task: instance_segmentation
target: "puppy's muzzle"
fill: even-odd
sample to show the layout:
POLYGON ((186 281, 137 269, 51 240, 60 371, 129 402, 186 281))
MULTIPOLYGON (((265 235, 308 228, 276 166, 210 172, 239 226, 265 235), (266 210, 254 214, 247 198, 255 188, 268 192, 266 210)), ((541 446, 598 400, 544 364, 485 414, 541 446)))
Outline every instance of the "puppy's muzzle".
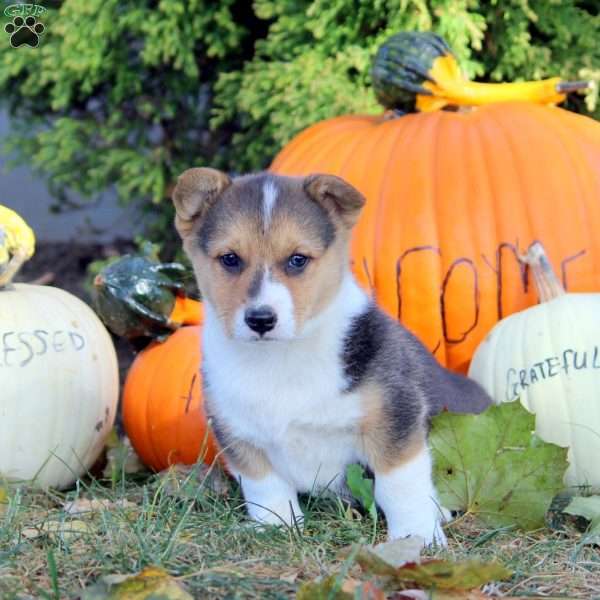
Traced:
POLYGON ((249 328, 257 333, 261 336, 270 331, 275 327, 277 320, 277 316, 271 307, 267 306, 262 306, 260 307, 246 310, 244 319, 249 328))

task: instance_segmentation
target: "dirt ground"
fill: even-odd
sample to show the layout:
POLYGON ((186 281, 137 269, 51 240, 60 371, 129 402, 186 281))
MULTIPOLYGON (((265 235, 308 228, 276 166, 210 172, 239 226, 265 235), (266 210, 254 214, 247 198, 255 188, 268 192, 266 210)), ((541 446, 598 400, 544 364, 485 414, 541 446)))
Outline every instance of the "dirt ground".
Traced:
MULTIPOLYGON (((35 283, 57 287, 69 292, 83 300, 88 304, 92 306, 92 298, 86 286, 87 268, 93 261, 100 260, 134 251, 136 246, 130 240, 117 240, 110 244, 104 244, 69 242, 37 242, 35 255, 24 265, 15 280, 24 283, 35 283)), ((120 375, 122 383, 134 356, 134 351, 128 342, 120 338, 113 336, 119 362, 120 375)))

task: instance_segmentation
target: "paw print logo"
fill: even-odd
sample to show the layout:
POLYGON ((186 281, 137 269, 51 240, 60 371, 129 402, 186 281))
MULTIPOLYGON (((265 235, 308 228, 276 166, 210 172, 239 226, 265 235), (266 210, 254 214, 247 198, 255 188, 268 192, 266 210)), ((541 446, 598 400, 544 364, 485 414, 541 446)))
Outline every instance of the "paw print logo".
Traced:
POLYGON ((13 20, 5 25, 5 32, 10 35, 10 42, 14 49, 23 45, 27 45, 33 48, 37 47, 39 43, 39 36, 43 33, 45 29, 44 25, 33 16, 29 16, 24 19, 17 15, 13 20))

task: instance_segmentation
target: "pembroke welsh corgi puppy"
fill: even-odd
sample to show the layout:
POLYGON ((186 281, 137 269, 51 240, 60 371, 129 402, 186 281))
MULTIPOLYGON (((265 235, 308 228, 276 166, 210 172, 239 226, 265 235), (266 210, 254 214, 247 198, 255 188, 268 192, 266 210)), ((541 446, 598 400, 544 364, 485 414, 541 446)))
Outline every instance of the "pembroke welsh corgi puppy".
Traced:
POLYGON ((428 417, 444 407, 465 412, 480 412, 492 401, 475 382, 443 369, 417 338, 381 311, 356 282, 349 268, 349 237, 365 201, 360 192, 336 176, 287 177, 264 173, 233 178, 210 168, 193 168, 182 173, 172 195, 176 211, 175 223, 194 268, 205 309, 202 367, 206 408, 231 473, 240 480, 248 512, 253 519, 266 524, 294 523, 303 519, 297 494, 321 488, 340 489, 344 484, 346 465, 357 462, 367 466, 375 476, 375 500, 386 516, 389 539, 413 535, 421 536, 426 544, 447 542, 440 524, 441 513, 432 481, 432 462, 427 443, 428 417))

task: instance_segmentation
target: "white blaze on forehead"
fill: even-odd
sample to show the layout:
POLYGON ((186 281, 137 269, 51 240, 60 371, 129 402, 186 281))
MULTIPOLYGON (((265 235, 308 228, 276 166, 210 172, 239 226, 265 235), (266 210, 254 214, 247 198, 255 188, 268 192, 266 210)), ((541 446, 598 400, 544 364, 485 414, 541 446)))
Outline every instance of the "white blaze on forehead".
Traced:
POLYGON ((268 179, 263 186, 263 214, 264 230, 266 231, 270 225, 274 206, 277 198, 278 191, 273 180, 268 179))

